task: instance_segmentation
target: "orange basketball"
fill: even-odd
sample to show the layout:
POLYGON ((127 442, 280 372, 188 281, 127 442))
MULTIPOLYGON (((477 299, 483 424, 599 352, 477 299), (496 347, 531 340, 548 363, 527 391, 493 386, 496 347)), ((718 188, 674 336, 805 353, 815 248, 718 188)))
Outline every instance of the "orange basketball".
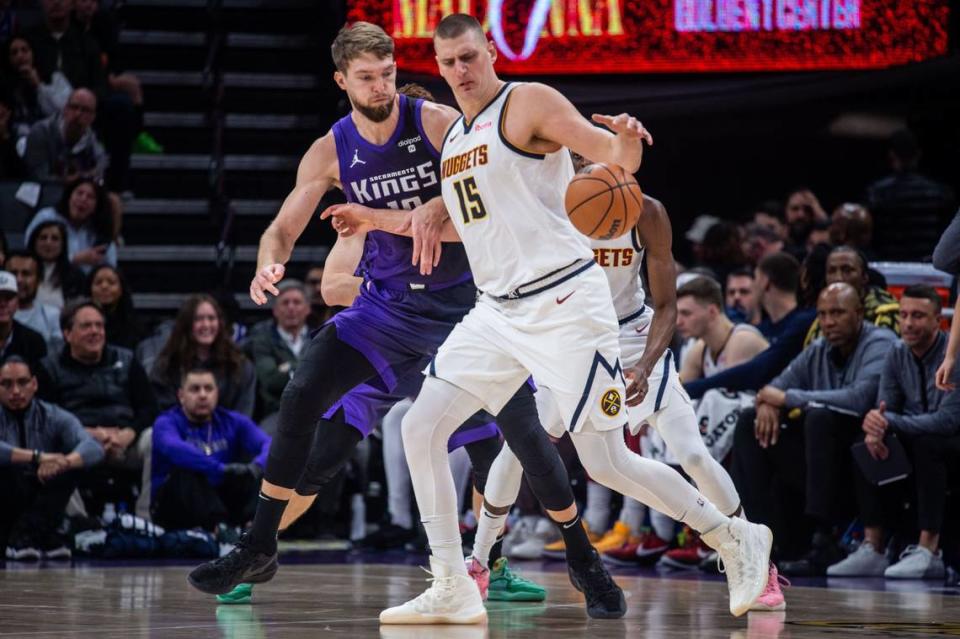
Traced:
POLYGON ((618 237, 629 231, 637 222, 642 212, 643 202, 641 189, 632 175, 627 173, 622 167, 600 163, 587 166, 574 176, 567 188, 565 196, 565 208, 572 223, 580 232, 594 239, 607 240, 618 237))

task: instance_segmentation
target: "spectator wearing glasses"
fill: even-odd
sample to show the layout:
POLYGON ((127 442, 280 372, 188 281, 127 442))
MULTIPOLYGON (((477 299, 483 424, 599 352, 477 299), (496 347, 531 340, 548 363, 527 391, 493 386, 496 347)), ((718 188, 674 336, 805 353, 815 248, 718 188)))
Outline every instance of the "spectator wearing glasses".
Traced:
POLYGON ((6 558, 14 560, 69 559, 72 553, 57 530, 64 517, 67 501, 77 485, 79 470, 99 463, 104 455, 102 449, 85 431, 75 416, 55 405, 35 399, 38 383, 30 365, 20 357, 12 356, 0 363, 0 484, 4 487, 0 494, 0 545, 6 545, 6 558))

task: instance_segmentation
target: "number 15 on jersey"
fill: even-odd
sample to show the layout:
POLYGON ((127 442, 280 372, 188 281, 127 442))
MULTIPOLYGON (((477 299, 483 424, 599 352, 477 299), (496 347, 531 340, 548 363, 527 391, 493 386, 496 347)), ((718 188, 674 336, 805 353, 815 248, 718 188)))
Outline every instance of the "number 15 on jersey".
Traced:
POLYGON ((487 213, 481 197, 475 179, 471 176, 469 176, 454 182, 453 187, 456 191, 464 224, 469 224, 472 222, 482 220, 487 217, 487 213))

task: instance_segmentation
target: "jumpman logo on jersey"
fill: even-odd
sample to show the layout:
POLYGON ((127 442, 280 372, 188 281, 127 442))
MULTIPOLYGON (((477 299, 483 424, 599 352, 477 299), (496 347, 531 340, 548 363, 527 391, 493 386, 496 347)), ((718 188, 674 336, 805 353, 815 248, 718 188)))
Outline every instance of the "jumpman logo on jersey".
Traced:
POLYGON ((353 168, 355 165, 360 164, 366 164, 366 162, 358 158, 358 149, 355 149, 354 155, 351 163, 350 168, 353 168))

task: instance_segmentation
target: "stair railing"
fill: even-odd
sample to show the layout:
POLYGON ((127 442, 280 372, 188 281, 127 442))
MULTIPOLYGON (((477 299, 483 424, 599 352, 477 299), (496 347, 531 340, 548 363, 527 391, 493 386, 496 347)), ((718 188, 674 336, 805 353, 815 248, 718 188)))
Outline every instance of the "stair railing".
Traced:
POLYGON ((216 247, 215 265, 221 275, 221 287, 228 288, 235 261, 236 246, 234 234, 235 211, 226 189, 226 169, 224 159, 224 141, 226 125, 226 115, 224 103, 225 86, 222 60, 226 44, 226 27, 223 14, 223 0, 207 0, 208 26, 206 38, 207 54, 202 75, 202 85, 208 101, 207 122, 212 137, 210 159, 208 167, 208 182, 209 194, 208 209, 212 224, 220 229, 216 247))

